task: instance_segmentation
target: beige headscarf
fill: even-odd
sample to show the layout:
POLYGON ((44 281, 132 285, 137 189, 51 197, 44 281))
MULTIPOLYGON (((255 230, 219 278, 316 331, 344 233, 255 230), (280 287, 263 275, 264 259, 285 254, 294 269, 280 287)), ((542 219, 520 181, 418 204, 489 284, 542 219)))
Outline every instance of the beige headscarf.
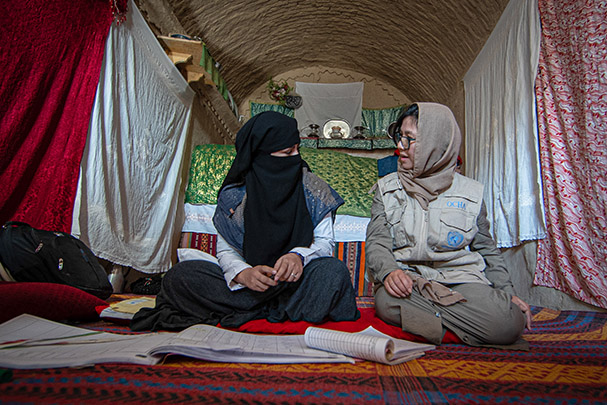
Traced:
POLYGON ((435 103, 416 103, 419 109, 418 128, 414 158, 414 166, 412 170, 403 169, 399 162, 398 171, 398 176, 407 193, 418 201, 425 211, 428 207, 428 204, 440 194, 450 187, 453 181, 457 158, 461 142, 461 133, 454 116, 450 109, 443 105, 435 103))

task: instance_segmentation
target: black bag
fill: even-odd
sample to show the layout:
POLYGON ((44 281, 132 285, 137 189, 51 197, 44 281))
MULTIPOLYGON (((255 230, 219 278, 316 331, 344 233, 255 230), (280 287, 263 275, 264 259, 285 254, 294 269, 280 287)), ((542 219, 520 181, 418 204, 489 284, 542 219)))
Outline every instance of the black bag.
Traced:
POLYGON ((36 229, 25 223, 9 221, 0 230, 0 261, 14 280, 20 282, 42 282, 63 284, 75 287, 103 299, 109 298, 113 291, 106 272, 88 246, 70 234, 36 229))

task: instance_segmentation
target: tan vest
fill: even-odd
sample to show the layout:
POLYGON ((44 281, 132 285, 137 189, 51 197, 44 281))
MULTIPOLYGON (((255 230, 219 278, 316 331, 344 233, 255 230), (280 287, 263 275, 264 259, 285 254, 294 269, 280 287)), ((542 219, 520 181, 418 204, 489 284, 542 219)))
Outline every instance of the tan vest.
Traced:
POLYGON ((429 204, 429 208, 426 212, 414 198, 410 197, 404 190, 395 172, 379 180, 378 187, 384 204, 387 222, 393 241, 393 254, 403 269, 412 268, 424 278, 448 284, 473 282, 487 284, 491 284, 484 274, 485 262, 479 253, 470 251, 468 247, 478 231, 477 220, 482 205, 483 185, 475 180, 456 174, 450 188, 429 204))

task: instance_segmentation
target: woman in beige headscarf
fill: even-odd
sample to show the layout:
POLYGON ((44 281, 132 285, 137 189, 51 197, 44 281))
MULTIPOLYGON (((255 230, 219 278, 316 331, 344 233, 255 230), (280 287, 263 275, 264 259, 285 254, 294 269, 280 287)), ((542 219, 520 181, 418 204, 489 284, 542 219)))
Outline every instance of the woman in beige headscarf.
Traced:
POLYGON ((388 131, 399 149, 398 171, 380 179, 376 185, 366 243, 366 267, 375 284, 375 305, 378 316, 386 322, 401 326, 405 331, 423 336, 432 343, 440 344, 446 331, 451 330, 465 343, 476 346, 495 346, 525 349, 527 344, 521 337, 524 327, 532 325, 530 307, 516 295, 502 257, 490 234, 483 197, 483 185, 471 179, 455 173, 456 163, 461 141, 460 130, 449 107, 433 103, 416 103, 409 107, 388 131))

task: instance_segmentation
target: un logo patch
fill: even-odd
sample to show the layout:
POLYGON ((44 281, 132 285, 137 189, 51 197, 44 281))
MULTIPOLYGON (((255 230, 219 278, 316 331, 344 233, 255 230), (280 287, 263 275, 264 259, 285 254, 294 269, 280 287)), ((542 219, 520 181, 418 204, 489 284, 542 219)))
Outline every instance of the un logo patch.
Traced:
POLYGON ((463 239, 464 239, 462 234, 458 232, 452 231, 450 231, 447 236, 447 242, 450 247, 457 247, 462 243, 463 239))

